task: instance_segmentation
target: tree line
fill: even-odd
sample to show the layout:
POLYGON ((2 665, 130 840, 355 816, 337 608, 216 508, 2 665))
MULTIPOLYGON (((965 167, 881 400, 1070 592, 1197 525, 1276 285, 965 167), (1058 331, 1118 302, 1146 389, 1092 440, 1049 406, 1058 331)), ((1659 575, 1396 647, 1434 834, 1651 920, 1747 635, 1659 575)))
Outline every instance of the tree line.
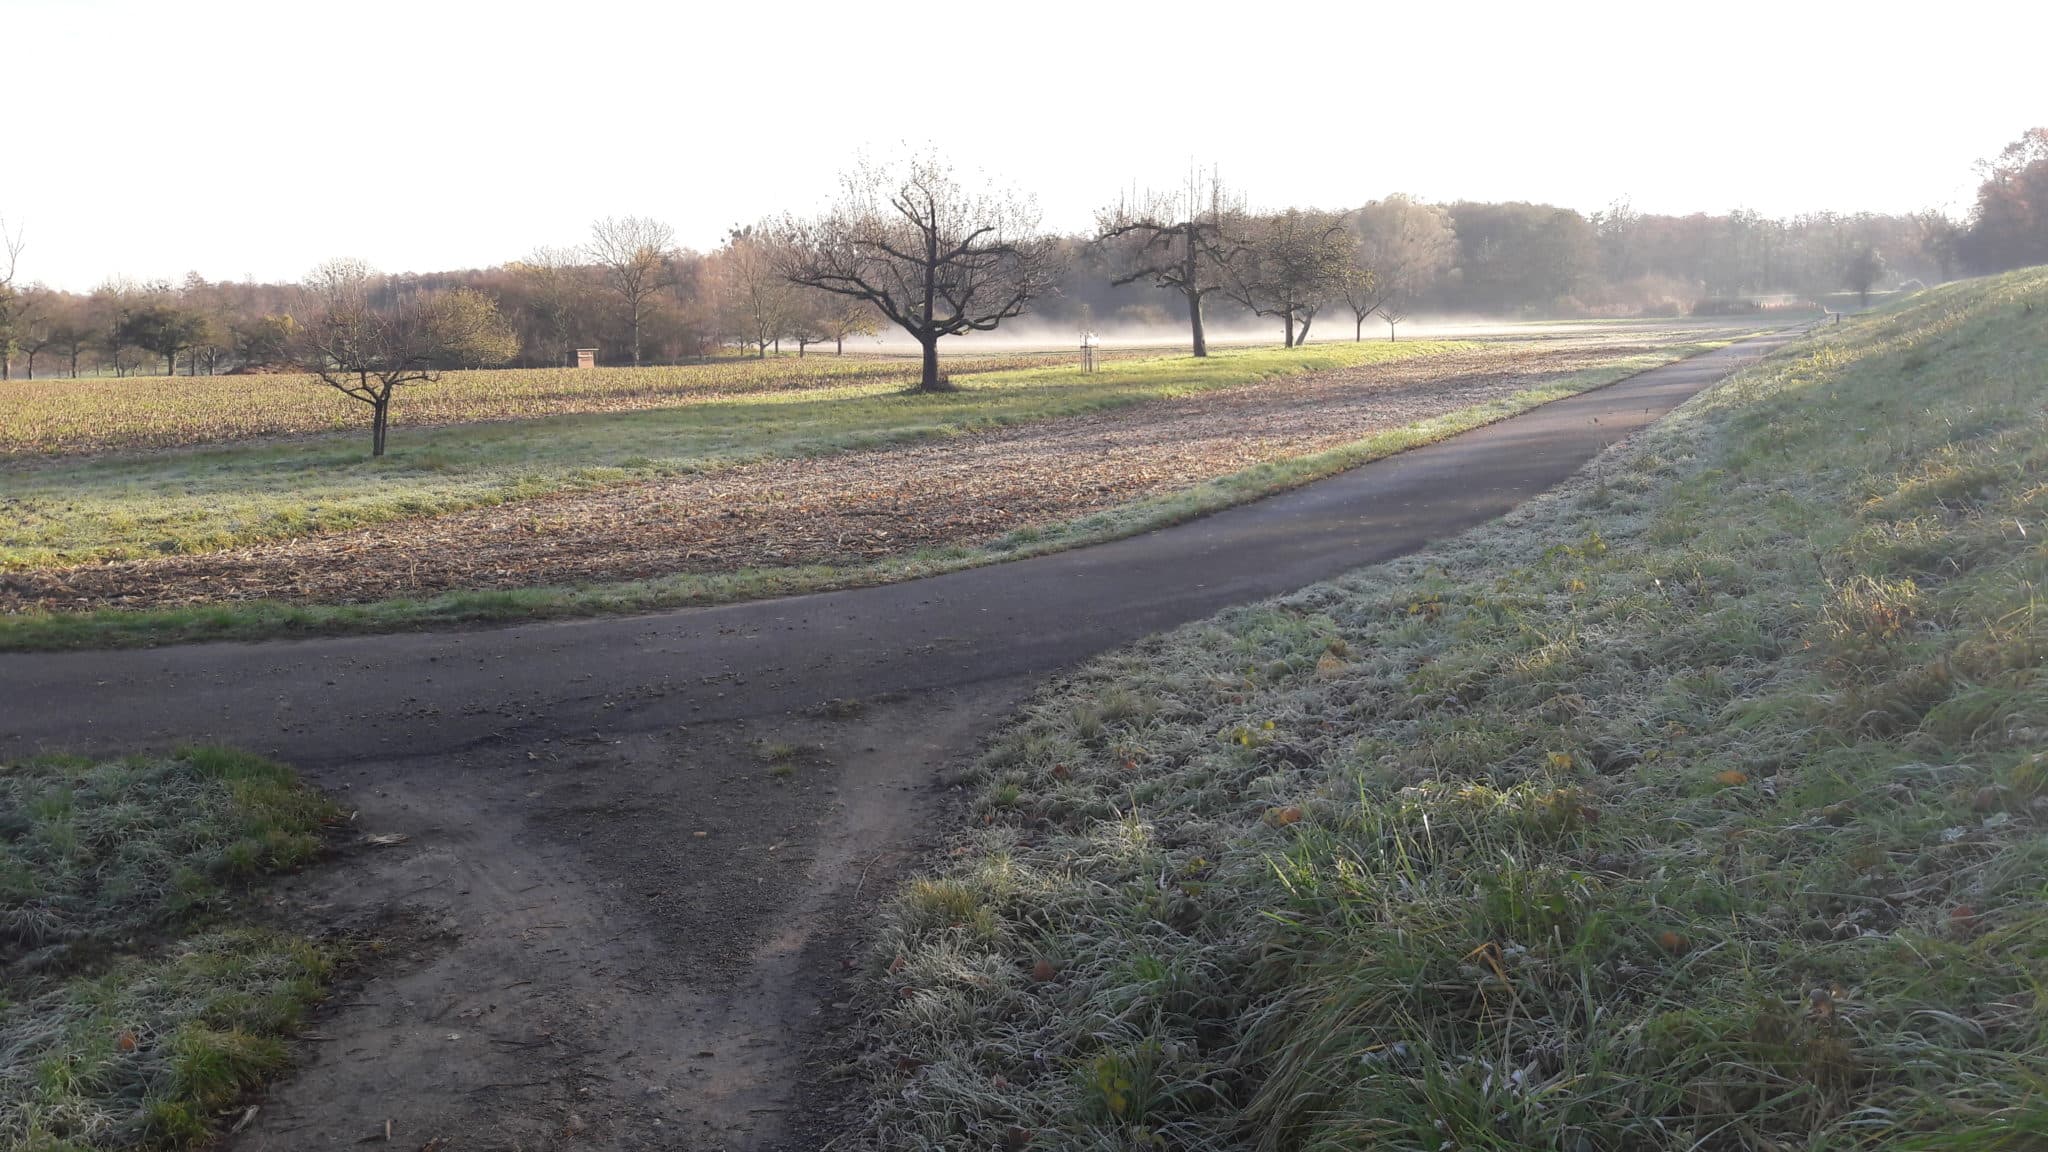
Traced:
POLYGON ((1290 347, 1336 315, 1362 340, 1371 321, 1393 338, 1408 315, 1663 315, 1756 308, 1773 293, 1810 297, 2048 261, 2048 129, 2034 129, 1983 166, 1977 203, 1963 222, 1935 212, 1771 219, 1749 211, 1678 216, 1637 213, 1624 201, 1589 215, 1551 205, 1382 198, 1351 209, 1255 211, 1215 173, 1196 174, 1166 190, 1127 194, 1101 210, 1088 235, 1046 234, 1031 199, 1015 190, 965 182, 934 153, 850 170, 831 209, 814 217, 779 216, 732 229, 711 253, 680 248, 668 223, 640 215, 597 220, 583 245, 537 248, 524 259, 486 270, 384 275, 352 261, 330 262, 299 284, 109 281, 84 294, 19 282, 25 233, 0 221, 0 376, 62 374, 305 370, 370 405, 380 449, 391 389, 447 368, 486 364, 563 365, 577 348, 595 348, 602 363, 675 362, 737 351, 763 357, 790 344, 798 354, 893 326, 923 348, 922 388, 943 387, 936 350, 942 337, 991 329, 1030 310, 1051 324, 1186 325, 1194 355, 1206 355, 1210 323, 1265 322, 1290 347))

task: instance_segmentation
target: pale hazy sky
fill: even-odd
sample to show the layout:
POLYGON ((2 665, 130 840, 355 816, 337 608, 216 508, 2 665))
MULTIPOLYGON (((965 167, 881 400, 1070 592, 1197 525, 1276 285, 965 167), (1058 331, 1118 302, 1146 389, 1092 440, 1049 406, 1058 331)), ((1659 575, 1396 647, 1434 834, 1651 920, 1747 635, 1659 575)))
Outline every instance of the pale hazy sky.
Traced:
POLYGON ((1965 209, 1975 163, 2048 117, 2047 4, 2014 0, 1903 4, 1732 0, 1674 3, 1064 3, 562 3, 0 0, 0 74, 9 138, 0 154, 0 215, 27 230, 23 277, 83 290, 107 276, 296 279, 321 259, 352 254, 391 271, 486 266, 584 237, 593 216, 648 213, 671 221, 684 244, 710 248, 731 224, 820 204, 853 154, 933 141, 960 162, 1036 192, 1049 226, 1077 230, 1123 185, 1170 182, 1193 161, 1216 164, 1259 205, 1349 206, 1397 190, 1430 198, 1537 199, 1592 211, 1624 195, 1645 212, 1965 209))

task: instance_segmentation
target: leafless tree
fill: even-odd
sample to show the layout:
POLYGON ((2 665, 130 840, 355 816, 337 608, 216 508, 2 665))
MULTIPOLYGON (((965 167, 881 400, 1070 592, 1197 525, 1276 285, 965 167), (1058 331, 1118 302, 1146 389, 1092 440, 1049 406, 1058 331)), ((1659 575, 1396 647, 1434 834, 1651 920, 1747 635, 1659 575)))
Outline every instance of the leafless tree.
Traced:
POLYGON ((15 345, 25 356, 26 379, 35 379, 36 358, 45 350, 58 346, 63 335, 57 313, 63 303, 56 293, 37 285, 31 285, 18 295, 19 306, 12 321, 15 345))
POLYGON ((23 323, 27 302, 23 294, 16 286, 19 258, 25 247, 23 231, 19 225, 10 233, 5 217, 0 215, 0 380, 9 379, 11 372, 11 359, 19 337, 18 327, 23 323))
POLYGON ((1252 220, 1245 248, 1226 268, 1224 293, 1258 315, 1282 319, 1286 346, 1291 348, 1305 341, 1313 319, 1327 300, 1341 289, 1350 254, 1350 240, 1340 215, 1313 210, 1290 209, 1252 220))
POLYGON ((384 456, 391 401, 398 387, 435 381, 441 369, 502 363, 517 353, 517 340, 488 298, 466 287, 431 295, 414 289, 388 290, 374 271, 361 261, 336 259, 315 270, 305 286, 317 301, 317 312, 306 324, 295 326, 291 344, 294 363, 326 385, 372 408, 373 457, 384 456))
POLYGON ((575 341, 574 319, 585 289, 581 254, 573 248, 543 246, 537 248, 526 258, 513 264, 510 269, 527 283, 533 304, 544 331, 548 354, 555 366, 565 365, 575 341))
POLYGON ((752 348, 761 359, 785 336, 795 335, 803 291, 783 274, 789 258, 777 250, 781 239, 771 235, 767 226, 732 229, 722 247, 713 255, 714 281, 723 328, 745 348, 752 348))
POLYGON ((1194 357, 1207 356, 1203 309, 1206 296, 1226 289, 1226 275, 1233 260, 1243 251, 1245 228, 1243 209, 1216 175, 1191 172, 1185 190, 1131 197, 1097 213, 1097 243, 1109 246, 1117 270, 1111 284, 1119 286, 1149 278, 1157 287, 1178 292, 1186 305, 1194 357))
POLYGON ((1406 317, 1406 304, 1431 285, 1450 264, 1457 242, 1443 209, 1397 195, 1367 204, 1352 215, 1351 226, 1355 239, 1343 280, 1342 296, 1355 318, 1355 339, 1361 339, 1364 320, 1392 305, 1395 314, 1389 326, 1406 317))
POLYGON ((1036 204, 1014 192, 964 187, 943 160, 926 153, 889 168, 863 164, 844 177, 840 199, 824 216, 808 221, 785 220, 783 230, 789 258, 784 273, 793 283, 865 301, 918 342, 923 354, 920 392, 946 388, 938 372, 937 342, 945 336, 992 329, 1027 310, 1032 300, 1051 291, 1065 269, 1058 244, 1039 231, 1036 204))
POLYGON ((80 357, 94 342, 97 332, 91 316, 89 300, 75 296, 66 296, 61 299, 53 314, 50 324, 50 342, 56 353, 66 358, 70 377, 77 378, 80 357))
POLYGON ((864 300, 815 290, 805 290, 799 300, 796 333, 800 357, 806 345, 830 342, 835 345, 835 355, 843 355, 844 340, 850 336, 876 334, 881 328, 880 318, 872 306, 864 300))
POLYGON ((672 227, 649 217, 629 216, 599 220, 592 225, 591 259, 601 269, 605 286, 624 303, 629 319, 633 363, 637 368, 642 362, 642 327, 658 296, 674 285, 674 269, 670 258, 675 247, 672 227))

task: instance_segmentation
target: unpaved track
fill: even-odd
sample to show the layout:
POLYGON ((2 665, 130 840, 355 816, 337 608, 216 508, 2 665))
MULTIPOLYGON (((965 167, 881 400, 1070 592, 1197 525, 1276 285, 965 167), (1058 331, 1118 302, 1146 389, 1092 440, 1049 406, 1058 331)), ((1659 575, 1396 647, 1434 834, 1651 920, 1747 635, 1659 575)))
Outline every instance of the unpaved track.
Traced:
POLYGON ((1490 518, 1566 477, 1594 454, 1790 336, 1778 334, 1698 357, 1258 503, 1113 544, 893 586, 657 615, 477 631, 54 655, 0 655, 0 757, 42 750, 122 751, 197 739, 226 741, 292 761, 359 810, 363 828, 408 834, 404 845, 363 851, 359 865, 298 878, 279 899, 342 921, 398 906, 409 914, 396 955, 322 1021, 299 1074, 279 1089, 234 1146, 245 1149, 347 1147, 391 1128, 398 1147, 815 1148, 835 1123, 829 1037, 864 909, 932 835, 947 772, 1047 674, 1139 636, 1409 551, 1490 518))

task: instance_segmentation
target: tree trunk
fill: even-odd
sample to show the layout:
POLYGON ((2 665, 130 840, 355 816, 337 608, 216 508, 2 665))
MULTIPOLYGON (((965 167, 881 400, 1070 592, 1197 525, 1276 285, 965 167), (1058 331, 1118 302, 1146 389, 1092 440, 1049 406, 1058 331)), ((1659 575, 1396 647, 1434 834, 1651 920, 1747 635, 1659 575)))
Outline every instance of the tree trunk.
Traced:
POLYGON ((939 381, 937 343, 937 335, 925 336, 920 334, 919 338, 922 345, 922 370, 919 391, 934 392, 939 390, 939 381))
POLYGON ((77 370, 78 352, 75 348, 70 355, 69 361, 70 377, 76 379, 78 374, 77 370))
POLYGON ((1389 341, 1394 343, 1396 339, 1395 326, 1395 322, 1389 319, 1389 341))
POLYGON ((34 351, 29 351, 26 356, 26 378, 31 381, 34 379, 35 363, 37 353, 34 351))
POLYGON ((1312 314, 1303 318, 1299 334, 1296 342, 1298 346, 1305 345, 1308 339, 1309 331, 1313 321, 1313 316, 1312 314))
POLYGON ((631 325, 631 332, 633 365, 636 369, 641 366, 641 311, 636 303, 632 308, 631 325))
POLYGON ((835 339, 835 356, 843 355, 843 336, 835 339))
POLYGON ((387 435, 389 408, 389 399, 388 395, 383 399, 373 402, 373 458, 382 457, 385 453, 387 435))
POLYGON ((1295 346, 1295 340, 1294 317, 1292 311, 1283 312, 1285 339, 1284 347, 1291 349, 1295 346))

